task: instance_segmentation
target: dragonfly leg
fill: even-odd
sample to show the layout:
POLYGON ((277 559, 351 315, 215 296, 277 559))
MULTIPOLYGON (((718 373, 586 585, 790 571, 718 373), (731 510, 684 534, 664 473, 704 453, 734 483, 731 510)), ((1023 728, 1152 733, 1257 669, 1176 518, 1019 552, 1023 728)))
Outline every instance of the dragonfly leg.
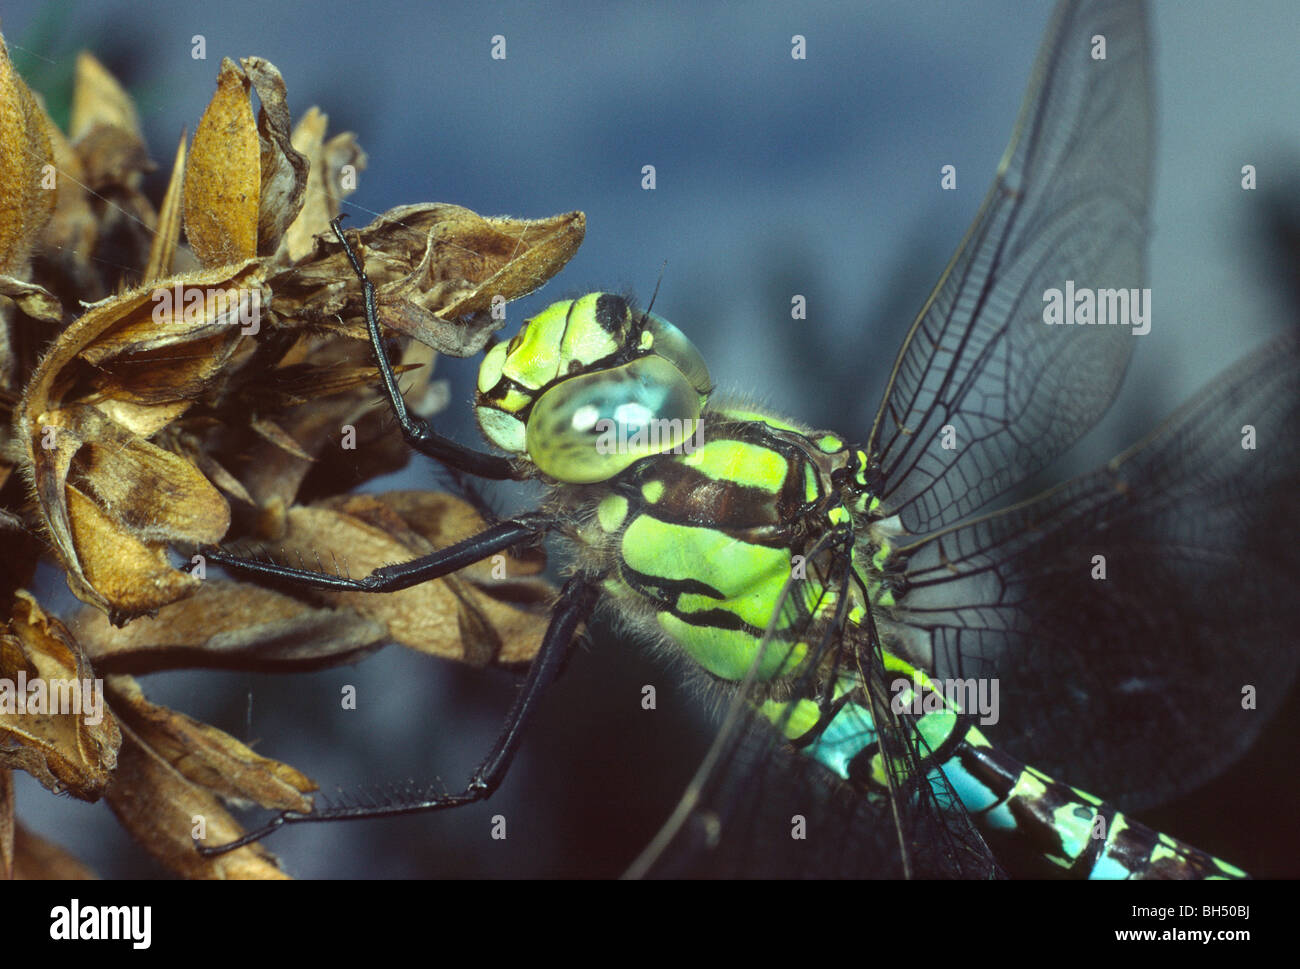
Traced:
POLYGON ((508 458, 472 450, 434 432, 426 421, 409 413, 383 344, 377 314, 375 290, 351 244, 347 240, 340 226, 342 214, 330 222, 361 285, 369 334, 389 403, 408 445, 419 452, 466 473, 493 480, 521 480, 530 476, 527 471, 519 468, 508 458))
POLYGON ((466 788, 461 792, 383 805, 339 805, 309 812, 284 812, 238 839, 221 845, 211 846, 196 843, 196 850, 206 858, 257 842, 284 825, 296 823, 370 819, 454 808, 488 798, 502 782, 529 723, 546 691, 555 680, 565 663, 579 626, 589 616, 598 596, 599 588, 584 576, 575 576, 566 583, 552 612, 549 626, 523 685, 492 748, 472 774, 466 788))
POLYGON ((372 592, 377 593, 398 591, 449 574, 494 554, 541 536, 553 522, 549 516, 535 512, 522 514, 498 523, 460 542, 411 561, 382 567, 361 578, 339 575, 249 558, 218 548, 201 548, 200 553, 208 560, 224 567, 262 579, 271 584, 302 585, 323 590, 372 592))

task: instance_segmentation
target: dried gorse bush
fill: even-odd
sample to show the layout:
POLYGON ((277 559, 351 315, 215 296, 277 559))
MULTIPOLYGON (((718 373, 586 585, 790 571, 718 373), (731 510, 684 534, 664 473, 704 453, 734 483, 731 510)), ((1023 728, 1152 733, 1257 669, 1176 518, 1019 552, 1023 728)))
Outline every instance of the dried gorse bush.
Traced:
MULTIPOLYGON (((238 540, 313 561, 323 550, 342 549, 353 575, 454 543, 483 527, 480 511, 459 497, 437 491, 352 495, 355 485, 405 464, 409 452, 378 399, 359 286, 329 225, 367 160, 351 133, 326 136, 327 116, 312 108, 292 127, 279 71, 260 57, 222 61, 215 93, 188 144, 182 135, 166 191, 157 209, 140 187, 151 164, 131 98, 90 54, 78 58, 69 130, 60 131, 14 70, 0 37, 0 681, 0 877, 72 877, 89 874, 71 855, 24 830, 14 818, 12 770, 26 770, 52 791, 108 803, 126 829, 167 868, 190 877, 283 877, 273 857, 259 845, 204 859, 192 846, 199 828, 215 844, 242 833, 222 802, 251 801, 270 809, 308 810, 313 783, 292 767, 263 757, 220 730, 148 701, 133 674, 184 668, 292 672, 354 661, 389 642, 477 665, 527 663, 540 642, 551 587, 540 577, 541 553, 512 562, 509 579, 495 578, 487 563, 392 595, 284 592, 206 574, 201 547, 238 540), (57 565, 82 607, 61 619, 42 606, 31 586, 41 560, 57 565)), ((501 305, 536 288, 568 261, 582 240, 586 221, 579 211, 536 221, 483 217, 455 205, 429 203, 392 209, 355 234, 405 381, 408 406, 427 417, 445 397, 430 377, 435 354, 472 355, 504 324, 501 305)))

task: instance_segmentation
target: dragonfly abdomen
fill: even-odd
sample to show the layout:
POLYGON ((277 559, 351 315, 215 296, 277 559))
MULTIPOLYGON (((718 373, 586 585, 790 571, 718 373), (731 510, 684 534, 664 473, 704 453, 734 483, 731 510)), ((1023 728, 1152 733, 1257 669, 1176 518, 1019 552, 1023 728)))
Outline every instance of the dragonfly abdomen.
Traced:
POLYGON ((1180 840, 1147 827, 1090 794, 1057 781, 995 748, 925 674, 886 653, 886 668, 909 677, 894 684, 907 684, 892 700, 894 714, 912 719, 921 749, 914 760, 899 758, 887 761, 880 748, 879 733, 856 681, 846 676, 838 692, 851 697, 828 718, 810 701, 764 704, 760 709, 765 717, 783 726, 785 735, 806 754, 851 783, 878 797, 919 782, 918 776, 900 776, 910 763, 927 773, 925 780, 941 804, 950 788, 997 854, 1022 874, 1039 877, 1090 879, 1192 879, 1249 877, 1243 871, 1180 840))
POLYGON ((1092 879, 1190 879, 1247 877, 1243 871, 1188 844, 1143 825, 1092 795, 1054 780, 991 746, 977 728, 970 727, 953 757, 944 766, 945 774, 978 826, 995 849, 1008 837, 1027 850, 1013 851, 1034 864, 1032 873, 1040 876, 1092 879))

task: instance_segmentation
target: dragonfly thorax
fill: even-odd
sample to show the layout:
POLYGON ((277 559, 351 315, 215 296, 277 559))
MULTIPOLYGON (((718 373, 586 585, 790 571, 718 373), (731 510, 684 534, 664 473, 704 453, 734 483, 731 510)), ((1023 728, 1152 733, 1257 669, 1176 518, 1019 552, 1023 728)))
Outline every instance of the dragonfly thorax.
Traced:
POLYGON ((854 478, 863 456, 833 435, 816 433, 758 411, 710 405, 704 412, 700 441, 688 454, 667 454, 641 462, 602 486, 599 493, 570 493, 583 525, 574 536, 581 568, 597 579, 620 614, 651 637, 676 647, 716 680, 738 682, 754 667, 756 678, 780 693, 780 682, 802 671, 815 653, 821 635, 836 615, 847 625, 863 620, 871 555, 854 536, 866 534, 863 493, 854 478))
POLYGON ((697 350, 676 327, 659 317, 633 309, 623 297, 594 292, 579 299, 556 302, 525 323, 515 337, 490 349, 480 368, 475 410, 484 435, 501 449, 527 458, 544 474, 560 482, 579 484, 606 481, 643 457, 683 448, 698 429, 700 414, 711 388, 707 367, 697 350))

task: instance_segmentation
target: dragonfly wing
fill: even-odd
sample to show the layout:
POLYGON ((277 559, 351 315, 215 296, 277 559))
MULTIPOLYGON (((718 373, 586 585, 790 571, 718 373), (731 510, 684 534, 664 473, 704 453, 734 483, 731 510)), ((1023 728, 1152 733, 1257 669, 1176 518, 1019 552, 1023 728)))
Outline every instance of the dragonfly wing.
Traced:
MULTIPOLYGON (((654 877, 997 878, 1005 875, 938 768, 921 769, 915 765, 929 751, 908 720, 894 716, 885 702, 879 710, 883 746, 912 765, 903 775, 911 779, 891 795, 856 789, 804 752, 792 750, 773 723, 751 712, 762 699, 757 689, 748 700, 734 695, 729 713, 705 761, 671 819, 629 873, 654 877)), ((829 646, 840 655, 827 664, 842 671, 869 670, 881 682, 879 657, 872 660, 863 627, 844 625, 829 646)), ((787 596, 828 587, 828 576, 847 566, 842 557, 814 582, 788 584, 787 596)), ((821 699, 811 677, 795 685, 792 698, 821 699)), ((808 602, 804 614, 810 614, 818 603, 808 602)), ((876 695, 888 696, 882 681, 876 695)))
POLYGON ((1073 281, 1078 287, 1128 289, 1142 287, 1151 177, 1152 114, 1145 7, 1139 2, 1114 1, 1061 5, 1039 55, 1013 137, 980 212, 904 340, 871 433, 868 450, 881 461, 880 497, 887 514, 899 514, 908 533, 925 534, 966 517, 1059 455, 1093 425, 1114 398, 1133 346, 1132 328, 1120 325, 1058 326, 1043 323, 1044 293, 1073 281))
POLYGON ((1287 692, 1300 660, 1294 637, 1300 625, 1300 518, 1296 506, 1300 477, 1300 339, 1286 333, 1224 373, 1142 442, 1099 469, 1025 502, 921 542, 910 554, 901 636, 913 638, 909 649, 940 676, 997 677, 1000 689, 999 719, 989 734, 1010 752, 1062 779, 1132 807, 1192 789, 1230 763, 1250 744, 1287 692))
POLYGON ((899 798, 898 818, 886 802, 874 800, 855 790, 807 756, 778 743, 772 724, 750 716, 731 735, 721 762, 710 775, 686 821, 646 874, 652 877, 771 878, 998 878, 1006 876, 951 791, 919 791, 911 784, 899 798))

